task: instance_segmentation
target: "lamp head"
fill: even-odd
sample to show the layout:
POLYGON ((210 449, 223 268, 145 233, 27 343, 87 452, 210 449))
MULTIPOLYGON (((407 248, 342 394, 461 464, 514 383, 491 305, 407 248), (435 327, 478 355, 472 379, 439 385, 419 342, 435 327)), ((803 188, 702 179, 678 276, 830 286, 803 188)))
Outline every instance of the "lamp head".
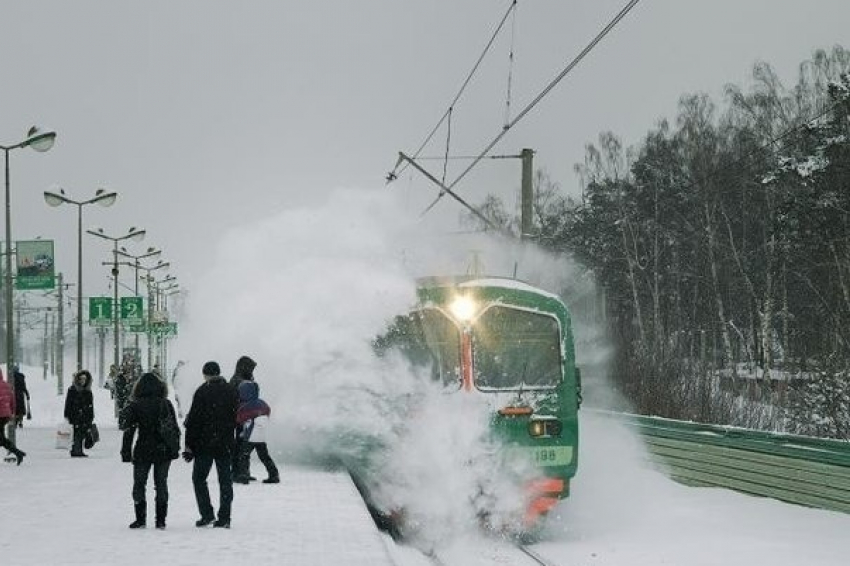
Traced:
POLYGON ((62 189, 58 189, 61 194, 49 191, 43 191, 44 199, 47 204, 52 207, 57 207, 66 202, 67 202, 67 199, 63 197, 64 192, 62 189))
POLYGON ((96 190, 95 196, 91 202, 96 202, 100 205, 104 207, 108 207, 114 204, 117 198, 117 192, 108 192, 104 189, 101 188, 96 190))
POLYGON ((131 227, 128 233, 125 237, 133 240, 134 241, 138 242, 143 240, 145 236, 146 230, 142 229, 136 229, 135 227, 131 227))
POLYGON ((54 144, 56 136, 56 132, 44 132, 36 126, 32 126, 28 132, 27 139, 23 144, 39 152, 45 152, 52 148, 54 144))

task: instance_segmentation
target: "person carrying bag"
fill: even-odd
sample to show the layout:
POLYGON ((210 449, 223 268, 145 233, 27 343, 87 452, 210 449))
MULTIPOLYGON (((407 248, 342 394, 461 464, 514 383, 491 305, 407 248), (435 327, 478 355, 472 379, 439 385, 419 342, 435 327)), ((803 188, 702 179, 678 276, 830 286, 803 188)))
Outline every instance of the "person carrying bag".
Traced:
POLYGON ((72 445, 70 453, 71 457, 86 457, 89 456, 82 451, 86 438, 89 434, 93 424, 94 416, 93 396, 91 391, 92 377, 88 370, 80 370, 74 374, 72 385, 68 389, 65 402, 64 417, 73 426, 72 445))

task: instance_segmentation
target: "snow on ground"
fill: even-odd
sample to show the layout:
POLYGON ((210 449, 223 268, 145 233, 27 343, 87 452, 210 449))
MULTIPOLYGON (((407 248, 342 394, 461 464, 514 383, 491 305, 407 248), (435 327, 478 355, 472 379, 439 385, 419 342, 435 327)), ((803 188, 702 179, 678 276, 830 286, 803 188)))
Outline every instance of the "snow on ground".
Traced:
MULTIPOLYGON (((96 421, 100 425, 102 441, 88 451, 90 458, 70 458, 68 451, 56 449, 54 417, 61 414, 64 397, 56 397, 55 384, 28 378, 34 418, 17 431, 18 444, 28 455, 20 466, 0 462, 0 491, 6 511, 0 515, 0 565, 9 566, 121 565, 126 566, 221 564, 357 564, 362 566, 386 563, 387 555, 382 536, 377 531, 345 472, 288 466, 281 461, 282 483, 277 485, 234 485, 235 495, 231 530, 194 527, 198 514, 191 483, 191 465, 179 460, 173 461, 169 480, 170 502, 166 531, 152 529, 154 491, 150 481, 148 487, 149 528, 138 531, 126 528, 133 518, 132 488, 132 465, 119 461, 120 433, 115 427, 108 391, 95 390, 96 421)), ((215 471, 211 472, 210 487, 214 504, 218 500, 215 471)), ((262 478, 261 466, 255 464, 254 474, 262 478)))
MULTIPOLYGON (((313 472, 282 462, 284 483, 277 486, 261 485, 237 486, 231 531, 194 528, 197 513, 191 486, 190 465, 175 460, 170 478, 171 502, 167 531, 126 529, 132 518, 130 465, 121 463, 118 454, 119 433, 115 430, 108 391, 96 389, 96 413, 103 430, 103 441, 94 448, 89 459, 70 459, 66 451, 54 449, 54 432, 64 398, 56 396, 55 381, 44 381, 33 368, 24 368, 33 397, 33 419, 18 431, 19 444, 29 455, 21 466, 0 463, 0 485, 5 512, 0 515, 0 564, 12 566, 37 564, 45 566, 120 564, 126 566, 265 563, 338 565, 360 563, 373 551, 376 537, 400 566, 422 566, 428 563, 413 549, 393 546, 385 536, 377 534, 364 511, 352 508, 351 500, 329 500, 318 493, 297 493, 287 488, 287 480, 309 486, 313 472)), ((573 484, 573 496, 556 510, 544 541, 534 547, 540 555, 562 566, 722 565, 727 566, 834 566, 847 564, 846 532, 850 532, 850 515, 800 507, 712 488, 687 488, 671 481, 645 463, 639 441, 598 415, 583 413, 580 471, 573 484)), ((457 564, 499 564, 492 540, 466 535, 444 540, 437 550, 457 564)))

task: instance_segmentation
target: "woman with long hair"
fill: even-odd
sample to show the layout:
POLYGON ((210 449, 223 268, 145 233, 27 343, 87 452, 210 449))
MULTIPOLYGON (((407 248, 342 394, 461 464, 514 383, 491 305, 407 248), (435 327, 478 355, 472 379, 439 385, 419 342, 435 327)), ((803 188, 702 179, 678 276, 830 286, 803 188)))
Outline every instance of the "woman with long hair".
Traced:
POLYGON ((155 525, 157 529, 164 529, 168 506, 168 477, 171 461, 179 456, 179 427, 173 406, 167 398, 167 385, 153 373, 144 373, 134 386, 130 401, 119 414, 119 426, 131 440, 123 445, 128 448, 122 448, 122 461, 133 463, 133 482, 132 495, 135 512, 135 520, 128 526, 132 529, 144 528, 146 524, 147 509, 146 498, 146 487, 151 468, 153 468, 155 494, 155 525), (132 436, 137 432, 135 444, 132 448, 132 436), (175 447, 173 434, 177 435, 175 447))

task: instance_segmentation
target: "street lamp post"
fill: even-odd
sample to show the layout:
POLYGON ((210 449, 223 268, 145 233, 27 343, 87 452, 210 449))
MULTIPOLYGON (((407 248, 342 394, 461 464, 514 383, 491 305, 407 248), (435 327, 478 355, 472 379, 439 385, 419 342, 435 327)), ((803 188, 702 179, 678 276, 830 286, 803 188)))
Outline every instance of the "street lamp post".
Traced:
POLYGON ((50 207, 57 207, 64 203, 78 206, 78 267, 77 274, 77 329, 76 371, 82 370, 83 334, 83 277, 82 260, 83 256, 82 235, 82 210, 84 205, 97 203, 105 207, 111 206, 117 198, 117 192, 107 192, 103 189, 98 189, 93 198, 82 201, 77 201, 66 196, 64 190, 60 188, 59 193, 44 191, 44 200, 50 207))
MULTIPOLYGON (((134 279, 134 293, 137 298, 139 295, 139 270, 142 266, 141 265, 140 260, 157 256, 161 254, 161 250, 158 250, 152 247, 149 247, 145 254, 138 255, 134 255, 127 252, 126 248, 122 247, 117 253, 125 257, 133 260, 132 263, 127 263, 135 269, 134 279)), ((139 341, 139 336, 137 331, 134 338, 134 347, 140 358, 139 341)))
POLYGON ((150 372, 153 366, 152 357, 152 341, 153 331, 152 327, 154 307, 155 306, 151 283, 153 277, 150 273, 158 269, 168 269, 171 263, 159 260, 156 265, 150 267, 140 266, 138 267, 146 272, 145 278, 148 289, 148 297, 147 336, 147 366, 150 372))
MULTIPOLYGON (((148 287, 151 298, 151 304, 155 304, 158 310, 162 312, 166 312, 164 305, 165 296, 164 291, 175 290, 178 286, 175 275, 169 275, 161 280, 157 281, 148 276, 148 287)), ((161 369, 163 372, 167 371, 165 358, 163 348, 165 341, 161 334, 156 340, 161 349, 158 354, 161 365, 161 369)), ((151 356, 150 347, 149 345, 149 357, 151 356)))
MULTIPOLYGON (((163 307, 167 312, 168 308, 168 296, 179 294, 181 292, 178 283, 174 282, 163 289, 163 307)), ((162 345, 162 368, 164 372, 168 366, 168 342, 171 338, 170 334, 164 337, 162 345)))
POLYGON ((114 278, 114 306, 113 310, 114 324, 114 362, 116 370, 120 367, 119 350, 119 322, 118 281, 118 243, 123 240, 132 239, 135 241, 140 241, 145 237, 146 230, 131 227, 126 235, 116 237, 110 236, 104 233, 103 229, 93 230, 87 230, 87 233, 113 242, 114 246, 113 251, 113 263, 112 274, 114 278))
MULTIPOLYGON (((55 144, 56 132, 43 132, 34 125, 27 133, 27 137, 24 141, 8 146, 0 145, 5 155, 5 248, 4 301, 6 320, 6 371, 10 378, 9 383, 14 396, 15 381, 11 369, 14 363, 13 302, 11 248, 11 218, 9 152, 14 149, 26 147, 30 147, 39 152, 46 152, 55 144)), ((14 443, 16 430, 13 418, 9 430, 9 437, 14 443)))
MULTIPOLYGON (((122 247, 118 252, 118 254, 133 260, 132 262, 120 262, 133 268, 135 272, 133 291, 139 297, 139 269, 145 269, 140 260, 151 257, 157 256, 163 252, 155 248, 148 248, 148 251, 140 255, 134 255, 127 252, 127 249, 122 247)), ((139 334, 137 331, 134 338, 134 345, 139 356, 139 360, 141 363, 141 351, 139 348, 139 334)), ((169 265, 161 260, 156 265, 149 269, 156 269, 162 267, 169 265)), ((148 312, 150 312, 151 305, 148 301, 148 312)), ((148 369, 150 372, 150 363, 148 363, 148 369)))

